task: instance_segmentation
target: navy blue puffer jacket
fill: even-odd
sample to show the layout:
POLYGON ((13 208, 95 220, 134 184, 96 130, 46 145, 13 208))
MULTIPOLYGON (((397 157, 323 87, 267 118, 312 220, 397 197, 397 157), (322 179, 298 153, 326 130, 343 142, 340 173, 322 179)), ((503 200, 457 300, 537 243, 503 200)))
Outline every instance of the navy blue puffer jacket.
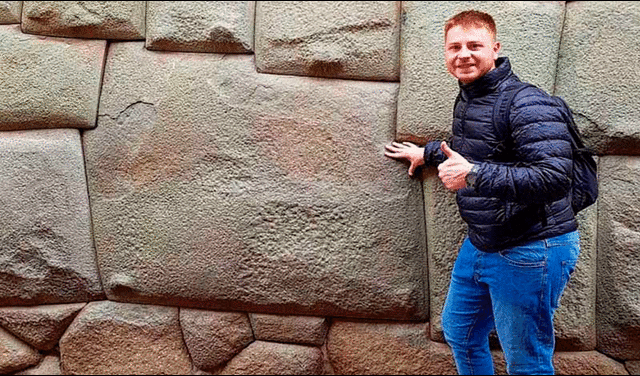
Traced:
MULTIPOLYGON (((532 87, 521 90, 515 98, 511 107, 509 128, 500 134, 509 136, 512 143, 512 156, 507 160, 495 154, 495 146, 501 142, 492 122, 493 106, 501 91, 509 85, 521 81, 513 73, 508 59, 503 57, 496 61, 496 68, 481 78, 467 85, 460 85, 460 95, 454 109, 451 148, 479 167, 475 188, 463 188, 457 192, 457 202, 462 219, 468 224, 468 235, 473 245, 486 252, 493 252, 523 244, 530 241, 553 237, 578 229, 569 195, 571 184, 572 160, 571 137, 563 120, 562 111, 542 89, 532 87)), ((446 159, 440 148, 440 142, 434 141, 426 144, 424 156, 426 165, 437 165, 446 159)))

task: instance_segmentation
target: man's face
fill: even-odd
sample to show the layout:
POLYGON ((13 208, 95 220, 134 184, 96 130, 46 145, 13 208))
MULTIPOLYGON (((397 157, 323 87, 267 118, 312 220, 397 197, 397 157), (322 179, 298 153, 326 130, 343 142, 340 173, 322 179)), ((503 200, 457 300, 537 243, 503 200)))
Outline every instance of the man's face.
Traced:
POLYGON ((486 73, 495 68, 495 61, 498 57, 498 52, 500 49, 500 43, 494 41, 490 32, 485 28, 464 28, 461 26, 456 26, 448 30, 445 42, 445 57, 447 68, 450 73, 464 84, 470 83, 485 75, 486 73))

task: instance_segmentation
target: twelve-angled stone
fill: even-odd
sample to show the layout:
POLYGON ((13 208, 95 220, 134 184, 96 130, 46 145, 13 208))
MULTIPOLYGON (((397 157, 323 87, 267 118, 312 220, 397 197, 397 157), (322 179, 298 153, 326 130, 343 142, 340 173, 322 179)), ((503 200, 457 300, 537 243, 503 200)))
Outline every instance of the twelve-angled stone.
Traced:
POLYGON ((91 223, 82 148, 78 129, 49 129, 41 130, 0 132, 0 260, 0 306, 6 306, 85 302, 103 297, 101 284, 97 268, 92 236, 91 223))
POLYGON ((95 126, 99 94, 106 44, 105 40, 86 40, 40 37, 22 33, 19 25, 0 25, 0 95, 0 130, 32 129, 37 128, 90 128, 95 126))
POLYGON ((83 134, 96 245, 102 277, 110 300, 288 314, 301 314, 413 319, 426 317, 427 305, 423 282, 426 273, 423 205, 420 182, 408 180, 405 166, 384 156, 384 145, 392 141, 397 84, 255 74, 252 56, 187 53, 163 53, 146 50, 142 43, 111 43, 101 100, 98 127, 83 134))

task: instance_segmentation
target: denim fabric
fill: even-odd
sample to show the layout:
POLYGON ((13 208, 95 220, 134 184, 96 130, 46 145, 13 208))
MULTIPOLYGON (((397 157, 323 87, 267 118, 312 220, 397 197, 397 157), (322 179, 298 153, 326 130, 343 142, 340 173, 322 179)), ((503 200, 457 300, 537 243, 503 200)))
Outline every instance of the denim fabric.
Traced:
POLYGON ((442 322, 445 338, 452 349, 459 374, 494 374, 488 339, 489 334, 495 327, 507 364, 507 373, 512 374, 554 374, 552 359, 555 343, 553 324, 553 315, 559 304, 562 293, 575 268, 580 249, 578 230, 563 235, 533 242, 494 253, 482 252, 472 245, 467 237, 463 243, 453 269, 451 282, 442 316, 442 322))

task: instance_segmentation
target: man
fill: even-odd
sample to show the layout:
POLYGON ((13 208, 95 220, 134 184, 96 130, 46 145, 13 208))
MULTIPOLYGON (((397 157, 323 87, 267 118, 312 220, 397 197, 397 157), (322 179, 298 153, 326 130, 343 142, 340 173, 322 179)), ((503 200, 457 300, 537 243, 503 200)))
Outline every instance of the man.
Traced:
POLYGON ((456 260, 442 316, 444 337, 452 349, 459 374, 493 374, 493 367, 488 338, 490 331, 496 329, 510 374, 553 374, 552 357, 555 345, 553 315, 579 255, 579 237, 570 197, 572 162, 571 137, 562 116, 562 110, 544 91, 532 86, 518 92, 509 111, 509 124, 494 124, 493 107, 502 92, 509 86, 522 83, 512 72, 508 58, 498 57, 501 46, 496 40, 495 23, 489 14, 468 10, 452 17, 445 25, 445 58, 448 72, 459 80, 460 94, 455 104, 451 143, 432 141, 421 148, 409 142, 387 144, 385 156, 408 161, 410 177, 420 165, 438 165, 438 175, 447 189, 455 191, 460 214, 468 226, 468 232, 456 260), (500 144, 509 145, 506 153, 498 152, 500 144))

